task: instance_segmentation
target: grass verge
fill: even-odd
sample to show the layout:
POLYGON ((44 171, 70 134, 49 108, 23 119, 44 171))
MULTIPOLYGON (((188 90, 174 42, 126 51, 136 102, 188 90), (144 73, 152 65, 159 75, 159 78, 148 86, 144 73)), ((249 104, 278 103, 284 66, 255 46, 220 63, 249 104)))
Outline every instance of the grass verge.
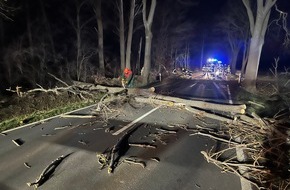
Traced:
POLYGON ((0 123, 0 132, 10 129, 15 128, 24 124, 27 124, 44 119, 54 116, 71 111, 93 104, 93 102, 89 102, 87 101, 85 102, 77 102, 69 104, 65 106, 62 106, 54 108, 50 110, 48 110, 36 111, 30 114, 24 115, 22 115, 15 117, 14 118, 5 120, 0 123))

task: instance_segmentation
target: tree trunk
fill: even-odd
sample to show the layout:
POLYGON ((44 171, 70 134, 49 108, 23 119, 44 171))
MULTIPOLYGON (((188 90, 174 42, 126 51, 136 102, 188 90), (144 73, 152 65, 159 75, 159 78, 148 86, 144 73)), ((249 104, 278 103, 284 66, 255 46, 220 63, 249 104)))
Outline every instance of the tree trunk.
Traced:
POLYGON ((81 75, 81 64, 80 66, 81 58, 80 60, 81 54, 81 36, 80 19, 80 14, 79 9, 78 7, 77 16, 77 26, 76 30, 77 38, 77 47, 76 64, 76 69, 77 79, 79 82, 81 75))
POLYGON ((143 79, 145 84, 148 84, 149 82, 149 77, 151 66, 151 48, 153 33, 152 35, 151 28, 152 24, 156 6, 156 0, 152 0, 149 13, 148 18, 146 13, 147 11, 146 6, 147 0, 144 0, 142 1, 143 5, 143 19, 145 30, 145 38, 146 36, 145 44, 144 63, 144 67, 143 65, 144 70, 142 74, 143 79))
POLYGON ((149 76, 151 68, 151 48, 152 40, 153 36, 150 30, 146 30, 145 33, 146 40, 145 41, 145 46, 144 63, 144 68, 143 75, 144 81, 147 85, 149 82, 149 76))
POLYGON ((264 44, 264 40, 258 37, 255 37, 251 39, 251 41, 249 53, 248 62, 245 72, 245 79, 244 84, 248 91, 255 92, 256 90, 256 82, 258 71, 259 63, 263 45, 264 44))
POLYGON ((31 27, 31 23, 29 11, 29 6, 27 2, 26 4, 26 21, 27 31, 27 35, 29 43, 30 53, 32 58, 34 57, 33 42, 31 27))
POLYGON ((237 59, 238 57, 239 49, 234 49, 236 50, 232 50, 232 58, 230 67, 231 69, 232 74, 235 74, 236 72, 237 59))
POLYGON ((142 43, 142 37, 140 38, 139 47, 138 54, 138 58, 136 66, 136 74, 139 74, 141 70, 141 66, 140 65, 141 61, 141 57, 142 43))
POLYGON ((126 67, 130 69, 131 69, 131 63, 130 65, 131 59, 131 48, 133 32, 134 18, 135 2, 135 0, 131 0, 130 12, 129 25, 128 36, 127 40, 126 55, 126 67))
POLYGON ((243 2, 246 8, 249 19, 250 25, 250 29, 252 37, 251 37, 249 53, 248 62, 246 67, 245 76, 245 80, 243 84, 246 88, 247 90, 251 92, 255 92, 256 90, 256 83, 261 54, 264 43, 265 34, 267 29, 270 15, 272 7, 274 6, 277 0, 267 0, 265 1, 257 0, 257 9, 254 11, 252 11, 250 1, 248 0, 243 0, 243 2), (255 19, 254 18, 254 13, 256 14, 255 19))
POLYGON ((249 53, 249 43, 245 41, 244 43, 243 54, 242 66, 241 70, 241 74, 243 77, 245 73, 245 69, 247 64, 249 53))
POLYGON ((101 0, 97 0, 95 5, 96 11, 97 24, 98 30, 98 52, 99 64, 100 74, 105 75, 105 69, 104 56, 103 39, 103 26, 101 12, 101 0))
POLYGON ((119 12, 119 20, 120 18, 119 23, 120 27, 119 31, 120 39, 120 53, 121 69, 121 73, 124 70, 125 66, 125 39, 124 35, 125 37, 124 26, 124 21, 123 4, 123 0, 120 0, 119 9, 120 9, 119 12))
POLYGON ((203 66, 204 62, 203 64, 204 54, 204 43, 205 39, 204 41, 205 35, 203 35, 202 44, 201 49, 200 62, 200 69, 201 71, 203 66))
POLYGON ((39 0, 40 6, 41 6, 41 10, 43 17, 43 21, 45 25, 45 28, 47 32, 48 42, 49 40, 52 55, 53 61, 55 61, 55 57, 56 55, 54 43, 53 36, 50 24, 46 14, 44 2, 41 0, 39 0))

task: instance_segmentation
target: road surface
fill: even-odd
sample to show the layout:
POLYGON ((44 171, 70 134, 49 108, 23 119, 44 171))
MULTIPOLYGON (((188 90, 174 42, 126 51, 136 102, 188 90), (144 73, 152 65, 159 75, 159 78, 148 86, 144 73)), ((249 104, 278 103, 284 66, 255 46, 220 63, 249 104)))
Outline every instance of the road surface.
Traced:
MULTIPOLYGON (((39 188, 45 190, 134 190, 185 190, 190 189, 195 190, 237 190, 241 189, 240 179, 235 175, 223 173, 214 165, 206 162, 200 152, 212 149, 217 150, 222 145, 208 138, 196 136, 189 136, 190 132, 182 129, 183 126, 189 128, 207 123, 207 127, 218 128, 220 124, 212 120, 202 120, 195 118, 192 114, 182 110, 138 104, 134 102, 130 102, 123 105, 116 105, 111 112, 102 112, 94 118, 55 118, 40 124, 32 125, 18 129, 4 132, 0 137, 0 190, 23 190, 34 189, 26 184, 30 182, 35 182, 43 170, 55 160, 61 156, 66 156, 57 166, 49 177, 39 188), (128 139, 129 143, 149 143, 156 146, 156 148, 129 147, 119 160, 136 158, 146 163, 145 169, 140 165, 126 163, 122 162, 117 166, 112 174, 108 174, 107 169, 101 170, 96 155, 102 153, 112 147, 124 133, 132 127, 138 127, 128 139), (163 134, 161 139, 158 135, 166 130, 170 130, 172 134, 163 134)), ((220 81, 210 81, 182 80, 168 80, 154 86, 158 93, 192 99, 205 99, 209 101, 232 103, 234 94, 232 88, 235 88, 234 84, 220 81)), ((95 108, 94 106, 71 114, 90 114, 95 108)))

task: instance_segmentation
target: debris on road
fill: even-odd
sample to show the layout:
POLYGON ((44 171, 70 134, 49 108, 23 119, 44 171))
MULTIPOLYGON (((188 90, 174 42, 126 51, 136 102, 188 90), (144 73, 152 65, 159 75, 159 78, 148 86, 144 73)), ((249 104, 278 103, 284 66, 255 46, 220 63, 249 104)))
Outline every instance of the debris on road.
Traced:
POLYGON ((31 164, 30 166, 27 162, 24 162, 24 166, 28 168, 31 168, 31 164))
POLYGON ((122 161, 122 162, 130 164, 134 164, 139 165, 143 168, 147 167, 146 166, 146 163, 143 161, 139 160, 136 158, 127 158, 122 161))
POLYGON ((55 134, 43 134, 42 136, 44 137, 49 136, 53 136, 55 134))
POLYGON ((123 136, 118 139, 117 143, 113 146, 110 157, 110 163, 108 169, 108 173, 112 173, 114 170, 121 156, 126 152, 128 148, 125 146, 128 146, 128 139, 132 133, 136 131, 138 127, 139 126, 136 126, 126 132, 123 136), (117 157, 116 155, 117 153, 117 157))
POLYGON ((78 142, 84 145, 88 145, 88 142, 83 140, 79 140, 78 142))
POLYGON ((160 159, 157 157, 156 157, 149 158, 153 161, 160 162, 160 159))
POLYGON ((54 130, 60 130, 68 128, 72 126, 71 124, 69 125, 67 125, 59 127, 54 128, 54 130))
POLYGON ((132 134, 132 133, 136 131, 139 126, 136 126, 131 129, 127 131, 124 135, 120 137, 116 143, 112 148, 108 148, 106 151, 101 154, 97 154, 98 163, 102 165, 101 166, 100 170, 104 169, 104 168, 108 167, 108 174, 113 173, 114 169, 116 168, 118 163, 120 159, 127 151, 129 147, 128 139, 132 134))
POLYGON ((59 116, 62 118, 76 118, 85 119, 96 118, 96 116, 94 115, 71 115, 73 114, 65 115, 64 114, 59 116))
POLYGON ((58 165, 67 157, 71 154, 69 154, 65 156, 63 155, 61 156, 56 159, 44 169, 40 175, 36 180, 35 182, 27 183, 28 186, 34 186, 34 188, 37 188, 42 185, 45 181, 49 179, 49 178, 53 173, 58 165))
POLYGON ((20 145, 24 144, 24 141, 20 138, 16 139, 11 141, 17 146, 22 146, 20 145))
POLYGON ((100 170, 101 170, 106 167, 108 167, 110 160, 110 154, 111 150, 107 151, 106 149, 106 151, 100 154, 98 154, 96 155, 98 160, 98 162, 101 166, 100 170))
POLYGON ((159 131, 170 134, 176 134, 177 132, 177 130, 171 130, 163 128, 156 128, 157 131, 159 131))
POLYGON ((129 146, 134 147, 150 148, 155 148, 158 146, 147 143, 129 143, 129 146))
POLYGON ((285 147, 290 136, 280 131, 287 131, 290 124, 289 121, 289 111, 288 114, 281 118, 262 118, 255 114, 252 117, 245 115, 235 118, 235 123, 226 123, 221 131, 213 131, 201 126, 198 127, 196 132, 190 135, 200 135, 226 143, 226 146, 220 150, 214 150, 212 149, 207 152, 201 150, 201 153, 207 161, 216 165, 223 171, 233 173, 242 178, 250 184, 254 186, 258 189, 287 189, 290 183, 289 172, 289 152, 285 151, 285 147), (235 150, 237 154, 232 154, 235 150), (225 158, 225 154, 230 155, 225 158))

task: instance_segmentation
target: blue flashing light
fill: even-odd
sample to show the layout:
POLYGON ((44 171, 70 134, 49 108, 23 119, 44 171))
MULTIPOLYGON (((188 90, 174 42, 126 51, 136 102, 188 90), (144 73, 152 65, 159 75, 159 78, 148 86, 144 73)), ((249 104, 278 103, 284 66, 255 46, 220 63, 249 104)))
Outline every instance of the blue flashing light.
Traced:
POLYGON ((218 60, 214 58, 209 58, 208 57, 207 62, 217 62, 218 60))

